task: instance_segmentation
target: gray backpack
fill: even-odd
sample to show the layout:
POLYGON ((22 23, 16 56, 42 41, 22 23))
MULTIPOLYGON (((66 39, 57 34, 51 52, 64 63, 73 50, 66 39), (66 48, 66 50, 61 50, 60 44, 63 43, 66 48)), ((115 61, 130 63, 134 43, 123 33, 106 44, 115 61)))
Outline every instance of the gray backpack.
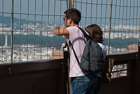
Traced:
POLYGON ((78 27, 83 33, 87 40, 86 45, 84 49, 83 54, 81 60, 81 64, 79 61, 76 54, 72 44, 69 40, 69 44, 72 48, 77 61, 81 69, 81 70, 95 73, 101 72, 105 70, 106 65, 106 61, 103 57, 102 49, 98 44, 96 40, 89 34, 90 35, 86 34, 89 32, 86 33, 82 28, 78 27))

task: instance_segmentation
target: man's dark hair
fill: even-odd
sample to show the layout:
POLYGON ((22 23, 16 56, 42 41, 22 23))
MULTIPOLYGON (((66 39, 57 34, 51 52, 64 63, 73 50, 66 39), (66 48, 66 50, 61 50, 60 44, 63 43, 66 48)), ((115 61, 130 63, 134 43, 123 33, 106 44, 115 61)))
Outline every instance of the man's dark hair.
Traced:
POLYGON ((72 8, 67 10, 63 13, 66 14, 66 18, 69 19, 70 17, 75 24, 79 24, 79 23, 81 19, 81 12, 78 12, 80 11, 74 8, 72 8))
POLYGON ((97 42, 102 43, 103 41, 103 33, 101 29, 98 25, 94 24, 88 26, 84 29, 89 32, 94 39, 96 39, 97 42))

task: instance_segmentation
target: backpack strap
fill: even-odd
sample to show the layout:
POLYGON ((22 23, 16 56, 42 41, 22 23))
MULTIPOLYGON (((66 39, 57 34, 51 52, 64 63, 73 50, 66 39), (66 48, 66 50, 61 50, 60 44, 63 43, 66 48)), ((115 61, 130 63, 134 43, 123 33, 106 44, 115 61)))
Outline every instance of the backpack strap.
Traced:
MULTIPOLYGON (((85 36, 87 40, 90 38, 92 38, 90 34, 88 32, 86 33, 82 28, 78 27, 82 32, 84 36, 85 36), (87 35, 87 33, 88 33, 88 34, 87 35)), ((80 63, 77 56, 72 44, 70 40, 69 41, 69 46, 71 46, 74 53, 74 54, 79 66, 80 66, 80 63)))
POLYGON ((71 42, 69 40, 69 45, 71 46, 74 53, 74 54, 79 66, 80 66, 80 63, 77 56, 75 51, 71 42))
POLYGON ((95 42, 97 43, 96 39, 94 39, 88 31, 85 32, 82 28, 78 27, 82 32, 84 36, 85 36, 87 40, 90 39, 91 39, 95 42), (86 32, 87 32, 87 33, 86 34, 86 32))
MULTIPOLYGON (((86 33, 82 28, 78 27, 82 32, 84 36, 85 36, 87 40, 90 38, 92 38, 90 34, 88 32, 86 33), (87 35, 87 33, 88 33, 88 34, 87 35)), ((72 48, 74 54, 79 66, 80 66, 80 63, 77 56, 72 44, 69 39, 69 44, 72 48)))
MULTIPOLYGON (((86 32, 82 28, 78 27, 82 32, 84 36, 85 36, 88 41, 89 38, 91 38, 90 34, 87 32, 88 34, 86 34, 86 32), (89 35, 88 34, 89 34, 89 35)), ((77 56, 75 50, 74 50, 73 46, 70 40, 69 40, 69 44, 72 47, 72 50, 73 50, 76 59, 77 61, 79 66, 80 66, 80 63, 77 56)))
POLYGON ((85 36, 87 40, 90 38, 91 38, 91 36, 89 32, 86 33, 82 28, 78 27, 82 32, 84 36, 85 36))
MULTIPOLYGON (((94 38, 92 38, 92 36, 90 35, 90 33, 88 33, 88 32, 86 33, 82 28, 78 27, 82 32, 84 36, 86 37, 87 40, 91 38, 97 43, 97 41, 94 38), (87 33, 88 33, 88 34, 87 33)), ((71 46, 74 53, 76 60, 77 60, 78 64, 80 66, 80 63, 77 56, 76 53, 71 42, 70 42, 70 40, 69 40, 69 46, 71 46)))

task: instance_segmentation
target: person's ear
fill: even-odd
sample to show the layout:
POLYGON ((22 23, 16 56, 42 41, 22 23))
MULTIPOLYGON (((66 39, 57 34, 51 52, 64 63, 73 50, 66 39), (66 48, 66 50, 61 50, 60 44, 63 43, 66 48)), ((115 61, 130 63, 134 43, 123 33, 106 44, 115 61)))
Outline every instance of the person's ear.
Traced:
POLYGON ((70 20, 70 25, 72 22, 71 17, 69 20, 70 20))

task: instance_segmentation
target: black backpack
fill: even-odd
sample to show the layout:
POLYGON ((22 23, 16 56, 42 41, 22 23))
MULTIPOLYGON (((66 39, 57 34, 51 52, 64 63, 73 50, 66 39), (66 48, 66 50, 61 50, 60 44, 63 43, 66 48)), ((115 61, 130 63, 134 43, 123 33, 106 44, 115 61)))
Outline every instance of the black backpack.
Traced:
POLYGON ((69 44, 72 48, 77 61, 81 69, 82 70, 84 71, 96 73, 104 71, 104 70, 106 66, 106 61, 103 57, 102 49, 97 42, 88 32, 86 33, 82 28, 78 27, 83 33, 87 40, 83 53, 81 60, 81 64, 79 61, 76 54, 72 44, 69 40, 69 44))

